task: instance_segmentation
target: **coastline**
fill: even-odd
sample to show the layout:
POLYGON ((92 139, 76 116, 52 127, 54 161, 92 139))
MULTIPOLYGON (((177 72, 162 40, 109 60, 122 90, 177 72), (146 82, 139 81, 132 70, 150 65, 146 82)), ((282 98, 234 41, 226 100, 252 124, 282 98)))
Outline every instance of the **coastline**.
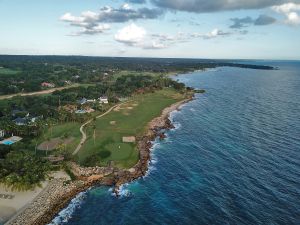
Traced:
POLYGON ((186 103, 193 100, 194 94, 192 94, 184 99, 171 105, 163 110, 160 116, 155 118, 148 123, 147 132, 142 136, 137 138, 137 145, 139 153, 139 160, 136 165, 129 169, 119 169, 111 166, 109 167, 93 167, 83 168, 74 163, 69 163, 70 168, 78 180, 72 181, 60 178, 60 179, 52 179, 46 189, 32 202, 24 209, 4 224, 7 225, 42 225, 50 223, 55 216, 64 208, 65 208, 74 197, 81 192, 85 191, 91 187, 99 185, 110 186, 114 186, 114 193, 119 196, 119 190, 122 185, 138 179, 146 175, 151 157, 152 140, 153 142, 157 136, 162 139, 165 137, 164 130, 168 130, 174 128, 169 118, 170 113, 177 110, 186 103))

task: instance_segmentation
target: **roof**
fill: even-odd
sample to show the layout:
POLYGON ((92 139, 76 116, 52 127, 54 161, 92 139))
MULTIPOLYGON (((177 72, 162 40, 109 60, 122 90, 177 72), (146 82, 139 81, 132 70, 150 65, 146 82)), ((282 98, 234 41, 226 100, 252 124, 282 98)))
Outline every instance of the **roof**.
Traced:
POLYGON ((18 124, 26 124, 27 120, 23 118, 17 117, 19 118, 17 118, 13 121, 18 124))
POLYGON ((83 98, 77 101, 81 104, 83 104, 87 102, 87 99, 85 98, 83 98))

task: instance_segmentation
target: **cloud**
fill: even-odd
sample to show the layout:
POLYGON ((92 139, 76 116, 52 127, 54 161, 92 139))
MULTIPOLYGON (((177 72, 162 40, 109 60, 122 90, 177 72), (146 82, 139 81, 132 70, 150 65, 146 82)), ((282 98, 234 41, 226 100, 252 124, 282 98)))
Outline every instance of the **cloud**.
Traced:
POLYGON ((127 26, 126 26, 118 31, 115 36, 115 40, 128 46, 141 48, 144 49, 161 49, 168 48, 176 44, 177 43, 182 43, 187 41, 191 38, 189 36, 185 34, 180 32, 175 35, 161 34, 153 34, 149 33, 142 27, 138 26, 133 23, 127 26))
POLYGON ((144 4, 148 1, 144 0, 127 0, 127 2, 135 4, 144 4))
POLYGON ((155 8, 153 9, 146 8, 132 9, 129 4, 124 4, 119 8, 115 8, 108 6, 102 8, 97 12, 88 11, 82 12, 80 16, 74 16, 70 13, 67 13, 61 17, 61 21, 69 22, 73 25, 79 25, 89 23, 121 23, 126 22, 130 20, 145 19, 156 19, 164 13, 163 10, 155 8))
POLYGON ((191 34, 191 37, 196 38, 200 38, 198 37, 205 39, 212 39, 214 38, 228 36, 232 34, 233 33, 227 32, 225 32, 219 29, 216 28, 211 31, 205 34, 201 34, 197 33, 191 34))
POLYGON ((248 25, 253 23, 253 19, 252 18, 248 16, 249 17, 239 18, 232 18, 229 20, 233 21, 233 25, 232 25, 229 27, 235 29, 239 29, 243 28, 248 25))
POLYGON ((231 21, 233 21, 233 23, 230 27, 230 28, 235 29, 241 29, 247 27, 251 25, 259 26, 268 25, 272 24, 276 22, 276 19, 270 16, 262 14, 258 18, 254 19, 248 16, 243 18, 231 18, 231 21))
POLYGON ((205 35, 204 34, 204 38, 208 39, 215 38, 221 36, 227 36, 231 34, 230 32, 225 32, 221 30, 217 29, 215 29, 213 30, 205 35))
MULTIPOLYGON (((213 12, 222 11, 236 10, 247 9, 259 9, 282 4, 290 2, 292 0, 151 0, 154 4, 160 7, 165 8, 182 11, 194 12, 199 13, 213 12)), ((294 2, 300 2, 300 0, 294 0, 294 2)))
POLYGON ((261 15, 254 21, 254 25, 260 26, 273 24, 274 23, 276 22, 276 19, 270 16, 266 15, 261 15))
POLYGON ((288 13, 292 11, 299 11, 300 9, 300 4, 290 3, 286 3, 288 4, 276 5, 271 8, 277 12, 282 13, 288 13))
POLYGON ((72 26, 84 28, 80 31, 75 33, 76 35, 87 34, 91 35, 94 34, 101 33, 104 31, 110 29, 108 23, 121 23, 126 22, 131 20, 146 19, 155 19, 164 14, 163 9, 158 9, 156 8, 152 9, 146 8, 132 9, 129 4, 125 3, 119 8, 114 8, 107 6, 103 7, 97 12, 90 11, 86 11, 82 12, 80 16, 75 16, 68 12, 61 16, 60 20, 68 23, 72 26))
POLYGON ((132 47, 136 47, 144 49, 161 49, 168 48, 175 45, 180 43, 184 43, 200 38, 204 40, 220 38, 221 37, 227 37, 233 35, 244 35, 248 34, 248 30, 243 30, 228 32, 218 29, 217 28, 207 33, 189 33, 179 32, 174 35, 158 33, 149 33, 142 27, 136 25, 133 23, 127 26, 126 26, 118 31, 115 35, 115 40, 128 46, 132 47))
POLYGON ((166 47, 163 43, 156 40, 150 40, 148 36, 147 37, 147 32, 143 27, 139 27, 133 23, 121 29, 117 32, 115 36, 115 40, 128 46, 134 47, 138 47, 144 49, 159 49, 166 48, 166 47))
POLYGON ((85 27, 80 30, 76 32, 71 33, 69 36, 80 36, 85 34, 86 35, 92 35, 96 34, 103 33, 107 30, 110 30, 110 25, 106 24, 100 24, 90 27, 85 27))
POLYGON ((119 42, 120 42, 133 46, 137 45, 143 41, 144 41, 147 32, 146 31, 143 27, 139 27, 133 23, 130 25, 125 27, 118 31, 116 35, 115 36, 115 40, 119 42))
POLYGON ((277 5, 272 7, 272 9, 278 13, 285 15, 286 19, 285 22, 286 24, 295 25, 299 25, 300 23, 300 17, 298 13, 299 10, 300 12, 300 4, 290 3, 286 3, 288 4, 277 5))

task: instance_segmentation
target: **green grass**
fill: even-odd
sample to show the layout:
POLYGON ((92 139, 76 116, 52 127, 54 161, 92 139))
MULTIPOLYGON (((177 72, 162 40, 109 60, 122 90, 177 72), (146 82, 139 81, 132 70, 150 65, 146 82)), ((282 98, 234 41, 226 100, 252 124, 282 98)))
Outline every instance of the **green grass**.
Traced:
POLYGON ((67 136, 69 137, 73 137, 74 139, 71 143, 66 146, 67 151, 71 153, 72 153, 80 142, 81 138, 81 134, 79 130, 79 129, 81 125, 80 123, 74 123, 70 122, 68 123, 60 124, 52 126, 52 128, 48 129, 37 139, 33 141, 39 145, 45 141, 55 138, 64 138, 65 134, 69 135, 67 136))
POLYGON ((14 75, 18 73, 19 73, 19 71, 10 69, 8 68, 0 68, 0 74, 3 75, 14 75))
POLYGON ((165 89, 151 94, 139 95, 135 97, 129 102, 124 105, 122 105, 120 111, 113 111, 101 118, 97 119, 96 124, 96 137, 94 143, 92 123, 86 129, 87 136, 88 138, 86 142, 78 153, 78 160, 80 164, 85 164, 88 159, 92 156, 99 157, 99 153, 102 151, 109 151, 111 152, 110 156, 106 158, 102 158, 98 165, 106 165, 109 161, 113 161, 119 168, 131 168, 138 160, 138 151, 135 143, 122 143, 122 136, 141 136, 147 129, 147 124, 154 118, 159 116, 163 109, 184 98, 181 94, 177 93, 171 89, 165 89), (117 122, 112 126, 111 121, 117 122), (126 107, 133 107, 131 109, 126 107))
POLYGON ((114 74, 113 75, 112 80, 117 80, 117 78, 124 76, 131 75, 136 76, 143 75, 148 76, 152 76, 154 77, 157 76, 165 74, 163 73, 146 72, 144 71, 142 72, 132 71, 122 70, 124 71, 119 71, 114 74))

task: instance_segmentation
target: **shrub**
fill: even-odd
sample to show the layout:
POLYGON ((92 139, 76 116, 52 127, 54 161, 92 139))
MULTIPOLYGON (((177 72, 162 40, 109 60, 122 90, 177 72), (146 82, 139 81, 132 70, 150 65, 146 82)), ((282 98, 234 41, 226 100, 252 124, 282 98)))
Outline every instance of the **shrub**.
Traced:
POLYGON ((105 151, 101 151, 99 154, 99 156, 103 159, 108 158, 111 154, 111 152, 107 150, 103 150, 105 151))

